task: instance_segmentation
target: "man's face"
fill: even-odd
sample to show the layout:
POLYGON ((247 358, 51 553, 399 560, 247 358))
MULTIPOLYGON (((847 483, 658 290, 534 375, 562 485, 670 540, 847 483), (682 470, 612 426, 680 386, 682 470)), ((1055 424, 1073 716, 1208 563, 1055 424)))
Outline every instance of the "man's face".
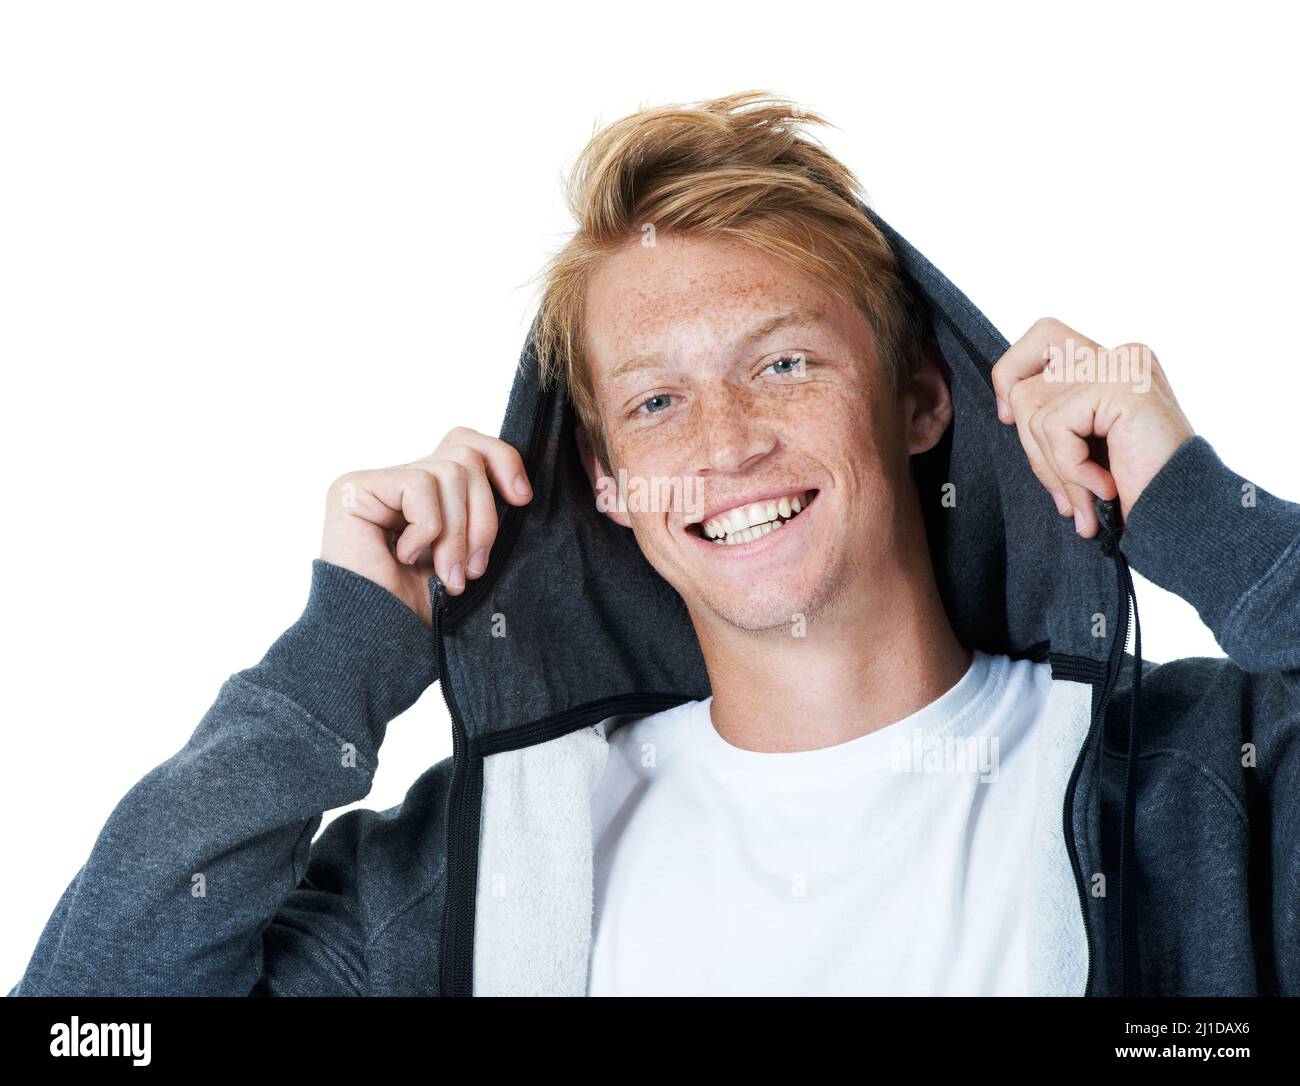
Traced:
POLYGON ((850 592, 870 600, 874 578, 890 575, 905 502, 913 499, 907 458, 940 436, 918 433, 913 399, 895 395, 878 357, 870 324, 855 306, 838 300, 818 284, 746 244, 664 236, 652 248, 634 241, 603 263, 589 284, 585 310, 588 354, 596 396, 606 427, 615 478, 623 468, 629 480, 672 479, 682 494, 701 497, 686 507, 609 513, 618 523, 631 527, 648 562, 679 592, 696 619, 712 616, 746 631, 788 626, 798 613, 810 619, 850 592), (801 497, 815 491, 804 511, 747 543, 716 542, 700 529, 718 512, 785 495, 801 497))

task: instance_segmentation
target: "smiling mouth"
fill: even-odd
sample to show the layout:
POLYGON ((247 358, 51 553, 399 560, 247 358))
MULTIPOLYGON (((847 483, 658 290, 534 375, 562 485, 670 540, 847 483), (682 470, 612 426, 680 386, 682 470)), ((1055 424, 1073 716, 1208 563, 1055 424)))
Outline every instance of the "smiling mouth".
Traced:
MULTIPOLYGON (((793 504, 785 501, 772 501, 756 504, 766 507, 761 511, 736 519, 736 509, 724 516, 712 519, 708 522, 715 535, 710 535, 703 522, 688 525, 686 530, 701 539, 719 546, 729 546, 747 543, 758 539, 801 515, 814 501, 818 493, 815 488, 802 493, 798 511, 793 508, 793 504)), ((741 513, 753 511, 753 506, 742 507, 741 513)))

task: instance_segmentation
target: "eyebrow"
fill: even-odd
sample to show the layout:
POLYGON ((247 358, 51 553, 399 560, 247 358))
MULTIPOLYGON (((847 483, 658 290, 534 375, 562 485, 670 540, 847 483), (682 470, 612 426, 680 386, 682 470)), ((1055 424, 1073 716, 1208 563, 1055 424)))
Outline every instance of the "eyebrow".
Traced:
MULTIPOLYGON (((752 328, 741 338, 738 347, 744 348, 783 328, 794 326, 805 326, 825 321, 824 310, 805 307, 796 307, 789 310, 773 315, 752 328)), ((606 383, 612 383, 625 375, 649 368, 664 361, 661 354, 651 352, 634 355, 624 361, 606 377, 606 383)))

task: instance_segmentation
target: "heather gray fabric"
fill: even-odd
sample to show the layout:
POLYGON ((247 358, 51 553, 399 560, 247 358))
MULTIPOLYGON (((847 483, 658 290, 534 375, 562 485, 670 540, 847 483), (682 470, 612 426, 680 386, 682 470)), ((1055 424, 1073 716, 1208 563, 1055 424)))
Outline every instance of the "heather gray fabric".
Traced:
MULTIPOLYGON (((55 909, 15 994, 470 994, 482 829, 526 814, 507 805, 482 807, 485 758, 546 743, 615 715, 655 711, 712 692, 684 605, 643 559, 632 535, 597 512, 573 442, 573 416, 563 391, 539 389, 529 338, 520 361, 500 434, 525 455, 536 497, 524 510, 499 504, 503 524, 486 575, 456 599, 431 580, 436 630, 430 633, 403 603, 363 578, 317 559, 305 611, 256 666, 231 676, 185 748, 144 777, 120 803, 55 909), (313 842, 322 813, 366 796, 386 724, 439 678, 453 719, 456 755, 424 771, 398 808, 342 814, 313 842)), ((1054 677, 1093 685, 1095 723, 1061 806, 1090 947, 1089 994, 1129 992, 1188 994, 1300 994, 1300 506, 1256 489, 1223 465, 1204 437, 1186 442, 1119 526, 1110 503, 1098 503, 1108 528, 1099 539, 1080 540, 1033 477, 1013 429, 997 423, 988 371, 1009 343, 953 284, 871 210, 892 244, 949 368, 956 420, 942 443, 915 463, 937 579, 956 632, 968 647, 1051 662, 1054 677), (1134 759, 1126 755, 1135 657, 1122 654, 1129 613, 1125 557, 1137 571, 1191 601, 1230 657, 1143 664, 1134 759), (1128 887, 1128 953, 1120 943, 1122 885, 1128 887), (1127 783, 1137 820, 1122 834, 1127 783), (943 484, 954 484, 955 504, 942 503, 943 484)))

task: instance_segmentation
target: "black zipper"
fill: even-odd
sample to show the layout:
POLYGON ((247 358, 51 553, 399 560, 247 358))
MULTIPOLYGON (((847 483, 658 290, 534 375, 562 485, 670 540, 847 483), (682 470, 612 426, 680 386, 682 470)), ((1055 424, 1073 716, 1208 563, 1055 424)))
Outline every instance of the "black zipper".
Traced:
POLYGON ((436 576, 431 579, 433 586, 433 625, 439 666, 438 681, 452 723, 453 743, 453 768, 446 809, 447 833, 443 915, 440 942, 439 994, 445 996, 472 995, 472 952, 466 962, 460 948, 473 937, 473 922, 477 891, 477 848, 468 840, 470 833, 467 804, 470 763, 468 755, 469 738, 448 681, 448 667, 443 632, 443 613, 446 597, 444 584, 436 576))
POLYGON ((948 316, 943 310, 934 310, 940 317, 951 332, 958 340, 991 390, 995 390, 991 376, 992 367, 975 348, 971 341, 965 334, 948 316))
POLYGON ((1087 907, 1086 891, 1073 830, 1071 812, 1077 781, 1086 752, 1093 741, 1099 716, 1095 713, 1088 732, 1077 758, 1067 785, 1063 814, 1063 827, 1067 849, 1075 879, 1080 909, 1082 914, 1087 948, 1087 969, 1083 996, 1092 995, 1094 964, 1094 947, 1087 907))

